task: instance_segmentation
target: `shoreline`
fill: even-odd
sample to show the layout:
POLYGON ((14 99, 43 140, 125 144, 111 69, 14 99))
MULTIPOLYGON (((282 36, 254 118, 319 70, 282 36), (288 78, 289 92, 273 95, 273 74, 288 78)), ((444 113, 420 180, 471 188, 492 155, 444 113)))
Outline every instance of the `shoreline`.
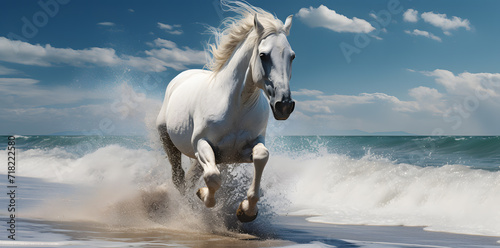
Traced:
POLYGON ((369 244, 392 245, 388 247, 471 247, 475 246, 484 247, 500 247, 500 237, 475 235, 459 234, 424 230, 424 227, 394 226, 343 225, 311 222, 307 221, 305 216, 279 216, 277 224, 288 228, 295 227, 303 233, 299 233, 284 229, 281 238, 303 244, 317 241, 329 245, 333 245, 337 247, 353 247, 346 243, 352 243, 352 245, 371 245, 369 244))
MULTIPOLYGON (((119 246, 162 247, 166 245, 176 247, 328 247, 468 247, 500 247, 500 237, 458 234, 430 231, 426 231, 421 227, 391 226, 339 225, 308 222, 304 216, 275 216, 270 226, 265 226, 260 234, 230 232, 217 234, 189 232, 164 229, 128 229, 108 227, 94 223, 48 221, 22 218, 19 219, 19 240, 11 241, 0 238, 0 246, 23 247, 56 247, 119 246)), ((260 232, 256 227, 252 227, 253 232, 260 232)))

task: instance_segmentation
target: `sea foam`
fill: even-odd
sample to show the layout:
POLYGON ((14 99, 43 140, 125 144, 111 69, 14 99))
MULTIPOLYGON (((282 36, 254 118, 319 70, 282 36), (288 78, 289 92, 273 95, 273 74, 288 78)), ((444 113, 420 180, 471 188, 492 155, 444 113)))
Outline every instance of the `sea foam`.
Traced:
POLYGON ((312 216, 307 219, 313 222, 344 224, 389 225, 424 226, 426 230, 483 235, 500 236, 500 214, 497 209, 500 204, 500 172, 471 169, 461 165, 446 165, 439 167, 422 167, 405 164, 398 164, 386 159, 368 154, 360 159, 353 159, 343 155, 333 154, 322 154, 292 159, 285 155, 274 156, 269 162, 270 166, 266 172, 269 177, 281 177, 281 184, 275 186, 287 191, 287 198, 291 203, 288 210, 290 214, 312 216))
MULTIPOLYGON (((345 224, 424 226, 426 230, 485 235, 500 236, 500 214, 497 209, 500 204, 500 172, 475 169, 461 165, 450 164, 437 167, 422 167, 393 161, 387 158, 368 153, 360 158, 328 152, 318 144, 315 152, 306 151, 301 154, 277 151, 271 147, 271 156, 263 175, 259 217, 255 225, 264 225, 272 218, 267 217, 277 214, 306 215, 311 222, 345 224)), ((71 220, 100 221, 115 227, 152 228, 170 227, 174 229, 223 232, 238 227, 226 223, 236 223, 234 212, 239 201, 243 200, 253 175, 252 164, 228 167, 223 187, 218 195, 218 204, 215 209, 205 209, 193 193, 184 198, 177 192, 170 181, 170 167, 163 152, 159 147, 151 149, 135 149, 112 144, 81 155, 59 147, 47 149, 25 149, 18 152, 18 176, 37 178, 50 182, 75 186, 78 190, 57 199, 48 199, 44 209, 37 205, 32 212, 32 217, 60 220, 71 220)), ((186 169, 190 163, 186 160, 183 165, 186 169)), ((0 159, 7 160, 3 152, 0 159)), ((197 186, 204 185, 201 179, 197 186)))

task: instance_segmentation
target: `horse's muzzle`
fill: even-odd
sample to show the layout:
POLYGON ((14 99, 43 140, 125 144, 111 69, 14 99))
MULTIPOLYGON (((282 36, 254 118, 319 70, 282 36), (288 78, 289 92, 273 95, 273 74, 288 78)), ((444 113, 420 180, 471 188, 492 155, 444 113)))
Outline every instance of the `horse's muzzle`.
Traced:
POLYGON ((273 114, 276 120, 284 120, 288 119, 288 118, 293 111, 295 107, 295 103, 292 99, 287 101, 277 101, 274 105, 274 107, 271 103, 271 109, 272 107, 273 114))

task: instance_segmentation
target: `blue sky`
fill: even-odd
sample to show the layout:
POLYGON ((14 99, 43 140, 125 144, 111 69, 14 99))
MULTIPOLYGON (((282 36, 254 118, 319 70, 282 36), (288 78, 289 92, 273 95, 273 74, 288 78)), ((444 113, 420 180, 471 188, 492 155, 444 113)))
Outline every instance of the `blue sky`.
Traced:
MULTIPOLYGON (((416 134, 474 135, 500 135, 500 62, 499 1, 440 1, 354 0, 350 1, 248 1, 254 5, 269 11, 283 21, 290 14, 294 15, 289 41, 297 56, 294 62, 291 84, 293 98, 297 101, 297 108, 286 122, 269 121, 269 132, 276 134, 354 134, 362 132, 381 132, 400 131, 416 134)), ((52 0, 30 1, 0 1, 0 129, 2 134, 48 134, 68 131, 99 134, 141 134, 153 129, 152 123, 160 107, 166 85, 176 75, 185 69, 202 68, 206 62, 205 47, 212 38, 206 31, 206 25, 218 27, 222 19, 233 14, 222 11, 218 1, 86 1, 52 0)))

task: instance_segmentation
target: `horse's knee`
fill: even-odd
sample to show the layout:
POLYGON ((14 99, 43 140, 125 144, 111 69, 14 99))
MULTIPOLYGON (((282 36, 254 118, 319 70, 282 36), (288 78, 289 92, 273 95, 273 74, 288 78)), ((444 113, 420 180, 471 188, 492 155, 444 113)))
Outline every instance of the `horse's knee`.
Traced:
POLYGON ((213 170, 205 170, 203 177, 207 186, 208 187, 201 188, 198 190, 197 195, 205 204, 205 206, 210 208, 215 206, 215 199, 214 197, 215 193, 221 186, 220 172, 216 169, 211 169, 213 170))
POLYGON ((260 143, 254 147, 253 150, 253 161, 259 163, 263 163, 264 165, 267 163, 269 156, 269 152, 267 148, 261 143, 260 143))

